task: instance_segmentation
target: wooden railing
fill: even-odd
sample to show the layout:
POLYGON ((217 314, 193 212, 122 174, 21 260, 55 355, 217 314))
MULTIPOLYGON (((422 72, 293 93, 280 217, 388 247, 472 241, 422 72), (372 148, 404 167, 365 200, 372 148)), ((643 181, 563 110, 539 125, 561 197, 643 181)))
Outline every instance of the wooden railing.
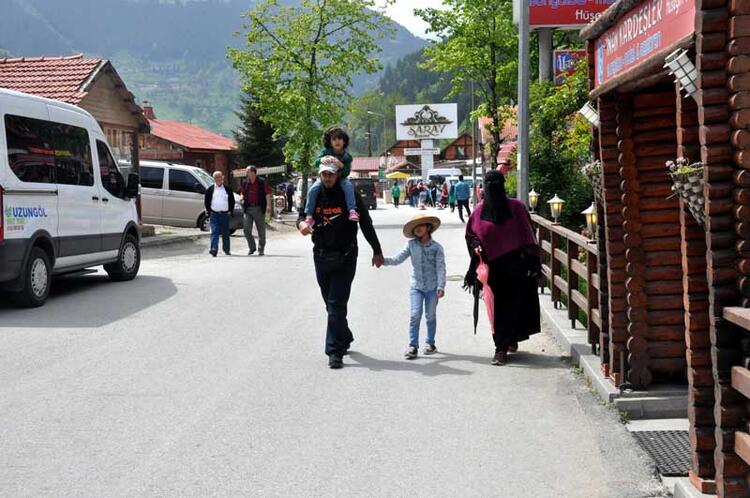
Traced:
MULTIPOLYGON (((747 369, 750 364, 750 358, 744 358, 743 365, 732 367, 731 374, 731 383, 732 387, 750 401, 750 370, 747 369)), ((750 309, 738 307, 727 307, 723 309, 723 318, 750 334, 750 309)), ((734 448, 736 454, 750 466, 750 434, 745 431, 735 431, 734 448)))
POLYGON ((552 222, 536 214, 531 214, 532 219, 542 251, 542 270, 543 276, 540 280, 541 291, 549 287, 552 301, 556 307, 566 303, 572 328, 576 328, 576 323, 585 321, 588 332, 588 342, 591 346, 593 355, 597 353, 602 320, 599 308, 600 279, 598 273, 598 248, 596 243, 577 233, 552 222))

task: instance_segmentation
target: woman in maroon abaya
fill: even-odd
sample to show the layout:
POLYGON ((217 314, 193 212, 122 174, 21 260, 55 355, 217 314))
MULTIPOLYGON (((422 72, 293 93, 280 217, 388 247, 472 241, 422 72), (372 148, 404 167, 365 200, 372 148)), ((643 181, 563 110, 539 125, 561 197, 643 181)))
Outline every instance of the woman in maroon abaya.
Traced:
POLYGON ((480 202, 472 213, 466 228, 466 239, 471 261, 465 280, 465 287, 474 289, 475 300, 483 284, 477 279, 477 268, 483 261, 489 268, 488 283, 490 293, 485 291, 485 299, 491 299, 488 305, 489 318, 491 322, 495 347, 492 365, 504 365, 507 361, 508 353, 517 351, 519 342, 526 340, 530 335, 540 332, 540 311, 537 291, 539 274, 541 269, 540 251, 526 206, 519 200, 508 198, 505 191, 505 179, 503 174, 497 171, 490 171, 485 175, 484 190, 484 200, 480 202))

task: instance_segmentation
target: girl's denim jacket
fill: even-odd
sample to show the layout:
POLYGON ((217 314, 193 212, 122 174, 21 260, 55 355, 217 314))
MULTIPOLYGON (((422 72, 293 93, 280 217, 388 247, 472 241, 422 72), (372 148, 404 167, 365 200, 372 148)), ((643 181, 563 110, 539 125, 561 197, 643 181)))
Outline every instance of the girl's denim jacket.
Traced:
POLYGON ((385 258, 384 264, 388 266, 394 266, 402 263, 411 256, 412 270, 410 281, 411 288, 423 291, 445 290, 446 280, 446 272, 445 257, 443 247, 437 242, 432 240, 426 245, 421 244, 418 240, 412 239, 406 245, 403 250, 394 256, 385 258))

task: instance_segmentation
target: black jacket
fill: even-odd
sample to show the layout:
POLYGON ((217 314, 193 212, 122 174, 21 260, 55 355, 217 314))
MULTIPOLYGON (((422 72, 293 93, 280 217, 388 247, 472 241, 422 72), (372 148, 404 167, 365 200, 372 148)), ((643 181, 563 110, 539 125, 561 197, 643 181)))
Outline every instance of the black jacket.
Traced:
MULTIPOLYGON (((211 206, 212 200, 215 184, 213 184, 207 188, 204 199, 204 203, 206 212, 210 215, 212 211, 211 210, 211 206)), ((232 190, 226 185, 224 185, 225 190, 227 191, 228 197, 229 214, 233 216, 235 201, 234 194, 232 190)))
MULTIPOLYGON (((348 220, 349 215, 343 190, 338 182, 331 190, 321 189, 313 216, 315 223, 313 227, 312 239, 315 251, 328 252, 346 252, 357 245, 358 224, 348 220)), ((366 205, 359 194, 355 191, 356 208, 360 218, 359 224, 366 239, 372 248, 375 255, 382 255, 382 250, 366 205)), ((305 216, 301 209, 297 225, 304 220, 305 216)))

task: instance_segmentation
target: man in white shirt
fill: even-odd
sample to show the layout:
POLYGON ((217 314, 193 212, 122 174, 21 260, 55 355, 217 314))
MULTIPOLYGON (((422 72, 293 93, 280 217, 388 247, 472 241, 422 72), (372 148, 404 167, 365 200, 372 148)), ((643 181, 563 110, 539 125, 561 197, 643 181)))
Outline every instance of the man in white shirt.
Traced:
POLYGON ((213 257, 217 257, 219 236, 221 235, 222 239, 222 247, 225 254, 230 256, 230 236, 229 219, 233 213, 235 201, 234 194, 231 189, 224 185, 224 175, 220 170, 213 173, 215 184, 210 186, 206 191, 204 202, 206 211, 210 217, 211 233, 210 253, 213 257))

